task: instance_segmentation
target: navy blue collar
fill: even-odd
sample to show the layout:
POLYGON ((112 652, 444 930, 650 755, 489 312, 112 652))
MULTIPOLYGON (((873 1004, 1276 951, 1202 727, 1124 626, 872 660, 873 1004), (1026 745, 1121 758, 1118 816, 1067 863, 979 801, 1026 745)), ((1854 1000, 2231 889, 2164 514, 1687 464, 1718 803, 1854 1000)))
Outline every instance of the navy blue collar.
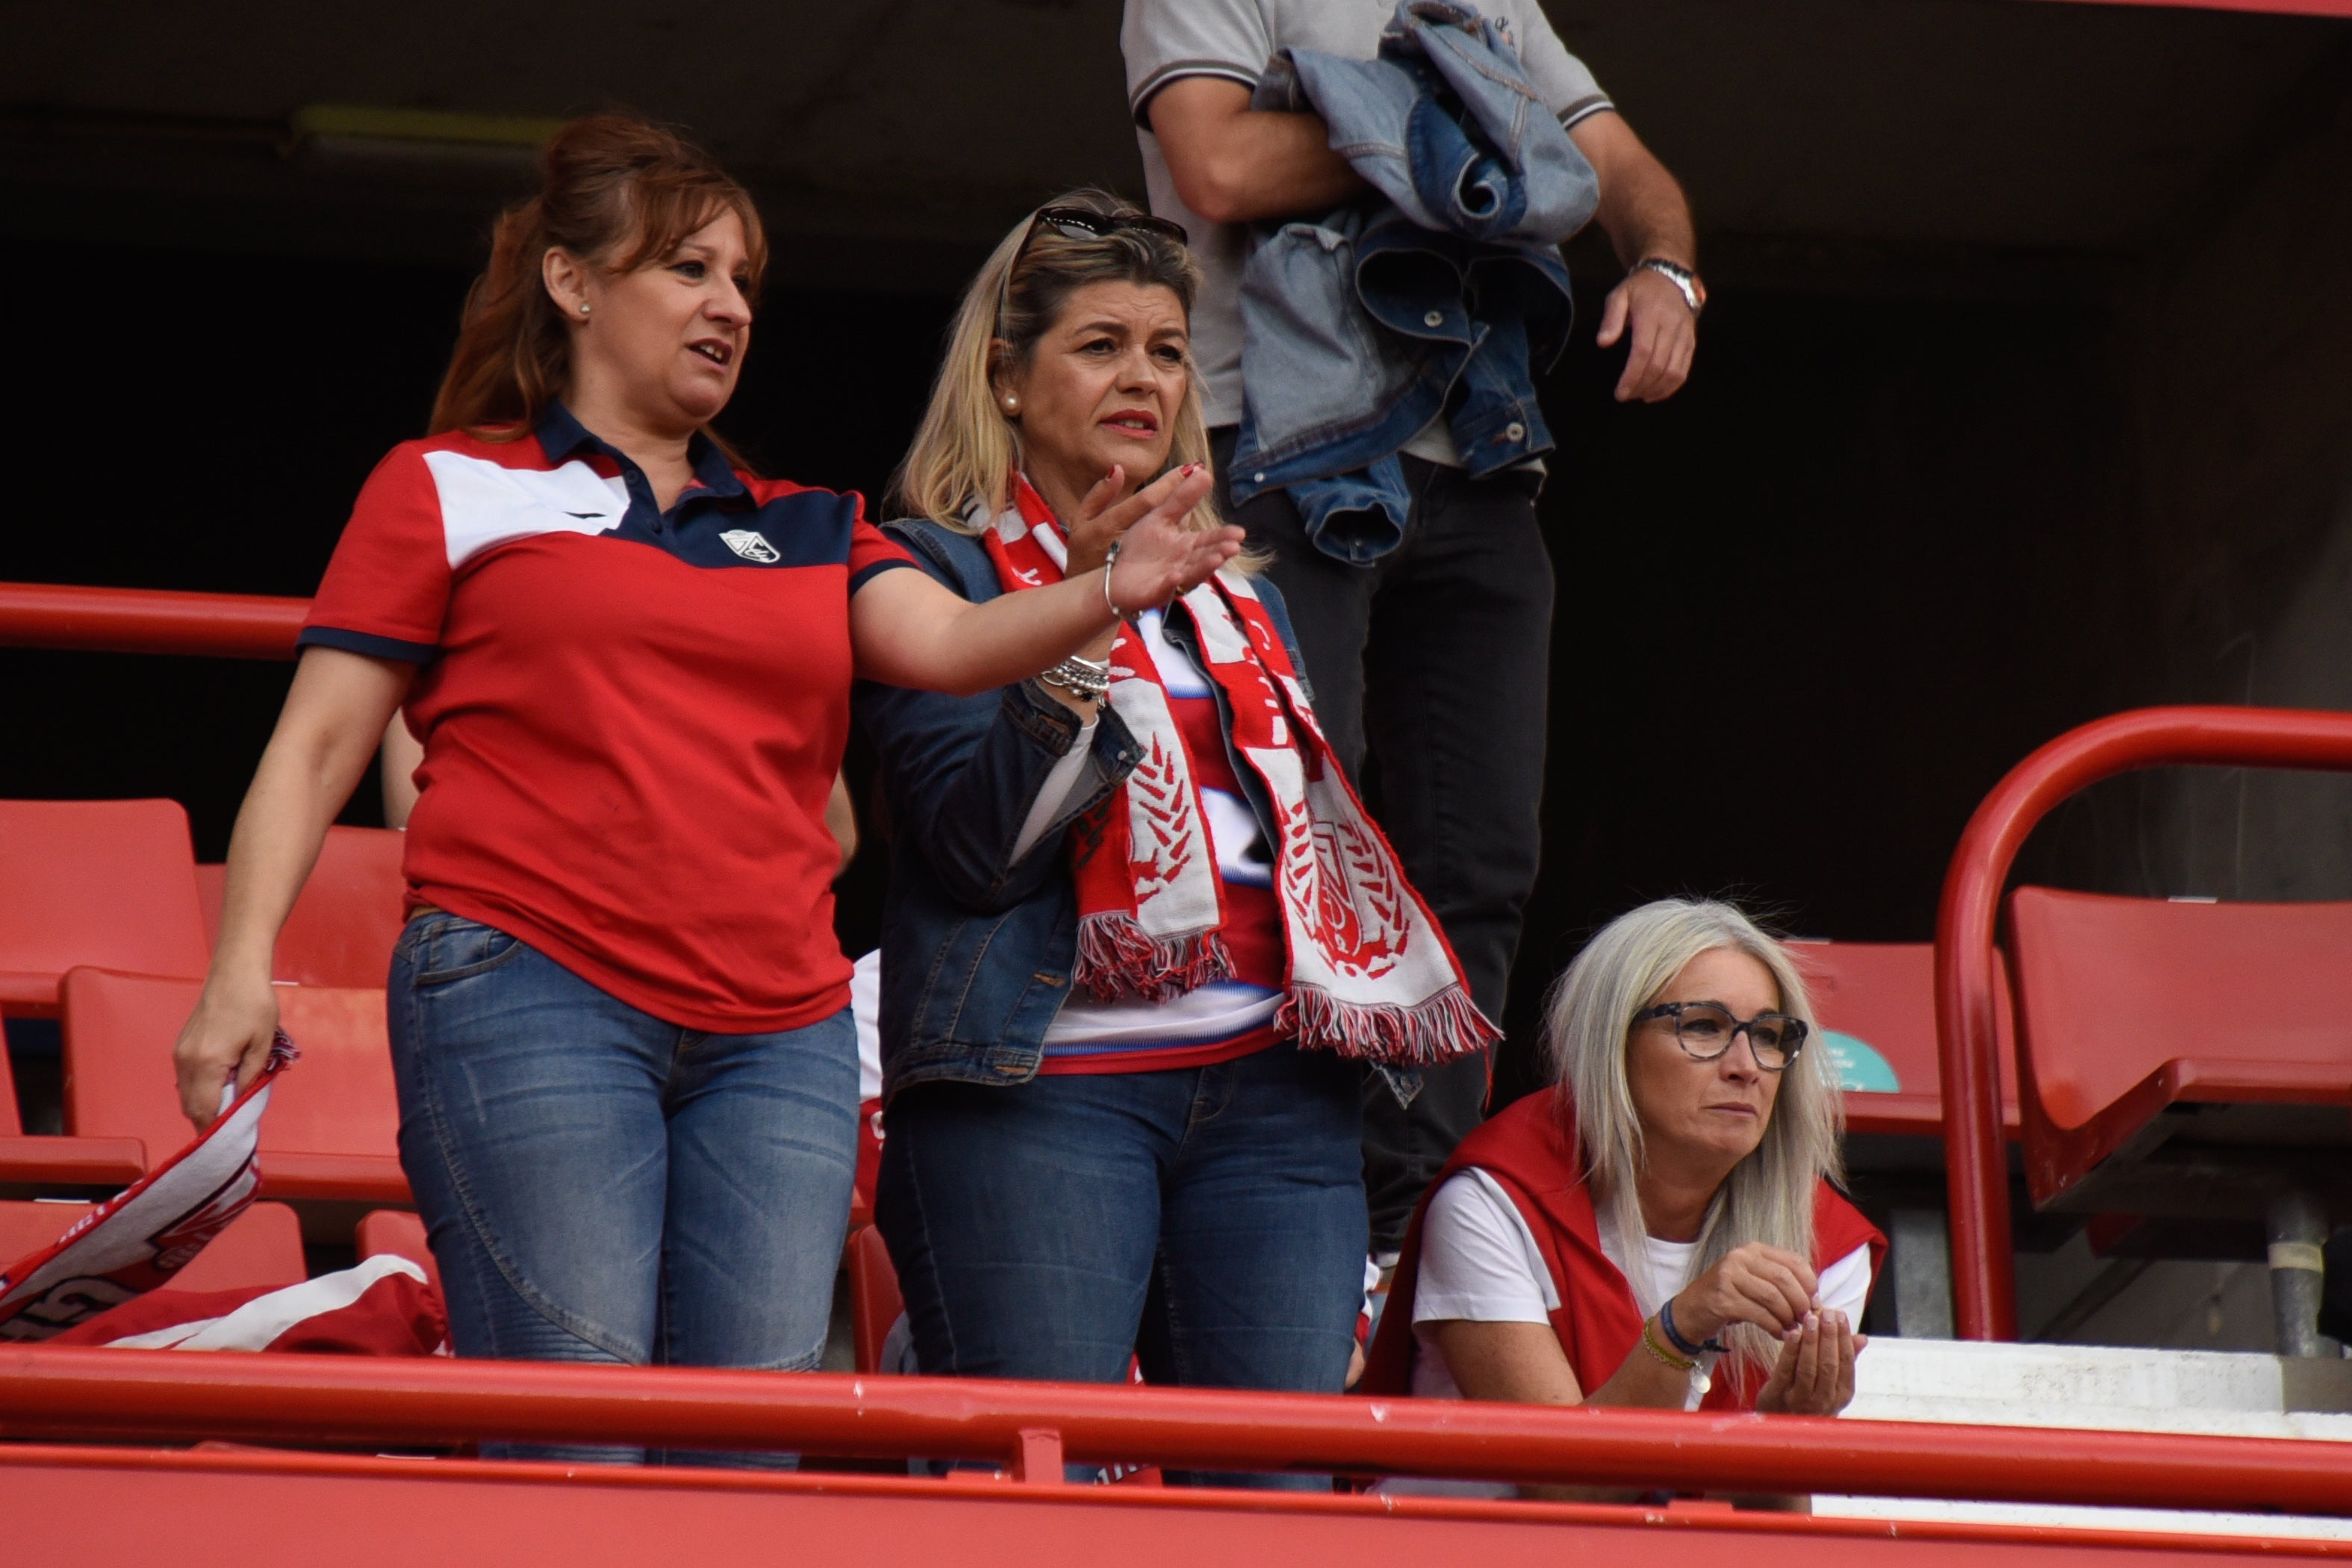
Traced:
MULTIPOLYGON (((620 464, 625 475, 640 474, 633 460, 586 429, 560 400, 551 401, 540 417, 535 432, 550 462, 559 466, 583 449, 620 464)), ((698 431, 689 440, 688 455, 697 480, 679 498, 680 505, 689 499, 727 499, 749 493, 723 454, 708 436, 698 431)))

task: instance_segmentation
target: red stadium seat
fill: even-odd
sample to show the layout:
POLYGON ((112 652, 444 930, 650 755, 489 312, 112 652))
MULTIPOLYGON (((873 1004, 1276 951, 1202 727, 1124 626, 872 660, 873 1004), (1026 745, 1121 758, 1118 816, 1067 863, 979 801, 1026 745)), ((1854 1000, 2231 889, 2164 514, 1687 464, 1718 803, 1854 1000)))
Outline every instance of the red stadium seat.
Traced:
POLYGON ((851 1206, 851 1228, 872 1224, 874 1195, 877 1188, 881 1145, 881 1105, 879 1100, 864 1100, 859 1109, 858 1142, 851 1206))
POLYGON ((135 1139, 89 1139, 23 1135, 20 1111, 15 1096, 13 1073, 5 1050, 0 1050, 0 1184, 33 1190, 55 1186, 126 1186, 144 1173, 144 1145, 135 1139))
MULTIPOLYGON (((260 1131, 262 1191, 275 1197, 405 1205, 411 1199, 396 1154, 397 1111, 382 991, 283 985, 278 989, 283 1026, 302 1052, 300 1063, 278 1083, 260 1131)), ((64 983, 65 1120, 68 1131, 82 1136, 139 1138, 157 1162, 184 1146, 194 1134, 179 1110, 170 1047, 195 1004, 200 984, 79 967, 64 983)))
POLYGON ((2191 1193, 2180 1174, 2155 1165, 2136 1181, 2126 1172, 2167 1144, 2208 1148, 2200 1164, 2244 1163, 2269 1149, 2338 1146, 2333 1158, 2343 1160, 2345 1109, 2352 1094, 2352 903, 2215 903, 2122 898, 2027 887, 2012 893, 2008 907, 2023 1079, 2023 1137, 2029 1190, 2038 1206, 2069 1196, 2068 1208, 2095 1204, 2123 1212, 2162 1212, 2174 1194, 2201 1209, 2218 1201, 2208 1176, 2191 1193), (2241 1108, 2226 1119, 2209 1111, 2221 1106, 2241 1108))
MULTIPOLYGON (((299 1224, 293 1211, 279 1203, 256 1202, 171 1279, 170 1289, 194 1291, 219 1291, 259 1286, 279 1287, 299 1283, 307 1278, 299 1224)), ((12 1263, 52 1244, 94 1205, 84 1203, 0 1202, 0 1262, 12 1263)))
POLYGON ((225 892, 226 865, 221 863, 201 862, 196 868, 200 903, 208 948, 217 948, 225 892))
MULTIPOLYGON (((279 936, 274 961, 275 979, 305 985, 373 989, 385 984, 393 948, 404 922, 406 886, 403 870, 404 835, 389 829, 331 826, 315 866, 279 936)), ((208 943, 217 941, 226 867, 209 864, 197 867, 208 943)))
POLYGON ((55 1016, 61 976, 76 965, 95 964, 150 974, 201 977, 209 959, 186 814, 177 803, 166 800, 121 801, 0 801, 0 1011, 21 1016, 55 1016))
POLYGON ((363 1216, 357 1228, 355 1239, 358 1258, 364 1260, 388 1253, 420 1264, 436 1290, 440 1289, 440 1279, 421 1218, 412 1212, 394 1210, 373 1210, 363 1216))
POLYGON ((878 1229, 867 1224, 851 1231, 845 1251, 844 1265, 847 1272, 850 1292, 854 1346, 857 1371, 868 1373, 879 1372, 882 1349, 891 1329, 904 1309, 895 1269, 878 1229))
MULTIPOLYGON (((1943 1130, 1934 989, 1933 944, 1802 942, 1791 946, 1809 984, 1828 1050, 1839 1065, 1849 1128, 1857 1132, 1941 1136, 1943 1130)), ((2010 1042, 2004 1004, 2001 1062, 2005 1129, 2016 1137, 2020 1117, 2015 1085, 2015 1055, 2010 1042)))

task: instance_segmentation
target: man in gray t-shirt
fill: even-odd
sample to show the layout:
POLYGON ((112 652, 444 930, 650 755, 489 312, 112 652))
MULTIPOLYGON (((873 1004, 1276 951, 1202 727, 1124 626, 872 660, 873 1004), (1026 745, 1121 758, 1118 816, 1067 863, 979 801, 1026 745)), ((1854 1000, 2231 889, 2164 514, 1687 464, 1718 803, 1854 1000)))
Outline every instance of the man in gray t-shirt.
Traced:
MULTIPOLYGON (((1286 599, 1316 692, 1318 718, 1352 772, 1376 759, 1380 816, 1416 884, 1441 919, 1482 1008, 1500 1018, 1524 905, 1537 874, 1552 574, 1533 506, 1541 464, 1475 481, 1465 476, 1442 415, 1402 448, 1414 503, 1402 545, 1370 565, 1349 565, 1315 549, 1286 494, 1276 490, 1231 512, 1275 558, 1269 574, 1286 599)), ((1250 111, 1249 96, 1276 49, 1293 46, 1358 59, 1372 58, 1396 0, 1126 0, 1121 46, 1153 210, 1184 224, 1205 278, 1192 320, 1192 344, 1220 469, 1227 466, 1242 406, 1242 332, 1237 291, 1252 222, 1318 216, 1366 191, 1315 114, 1250 111)), ((1483 0, 1481 10, 1507 28, 1529 79, 1594 167, 1601 189, 1597 218, 1628 271, 1601 309, 1600 344, 1630 343, 1617 397, 1654 402, 1673 395, 1687 375, 1703 296, 1688 207, 1674 177, 1642 144, 1580 61, 1563 48, 1536 0, 1483 0)), ((1366 1098, 1366 1177, 1375 1251, 1393 1251, 1422 1190, 1481 1114, 1488 1068, 1477 1059, 1430 1072, 1408 1105, 1376 1079, 1366 1098)))

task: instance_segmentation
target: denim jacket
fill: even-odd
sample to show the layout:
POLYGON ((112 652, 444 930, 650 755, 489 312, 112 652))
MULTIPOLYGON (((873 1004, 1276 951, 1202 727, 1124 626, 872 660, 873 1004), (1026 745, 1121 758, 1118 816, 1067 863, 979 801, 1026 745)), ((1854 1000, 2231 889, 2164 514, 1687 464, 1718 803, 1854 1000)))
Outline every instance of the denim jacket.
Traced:
POLYGON ((1470 5, 1447 0, 1402 0, 1373 60, 1350 60, 1304 49, 1283 50, 1258 85, 1253 108, 1314 110, 1328 122, 1330 143, 1378 193, 1317 221, 1286 223, 1257 237, 1241 279, 1245 411, 1234 459, 1235 502, 1286 486, 1318 549, 1345 562, 1368 563, 1399 545, 1409 504, 1398 449, 1443 412, 1470 475, 1481 479, 1552 449, 1532 383, 1565 349, 1572 311, 1569 274, 1556 247, 1591 216, 1600 195, 1593 169, 1529 85, 1505 33, 1470 5))
MULTIPOLYGON (((1076 714, 1024 681, 982 696, 960 697, 858 681, 853 689, 854 714, 878 751, 891 827, 889 880, 883 918, 879 1020, 886 1102, 909 1085, 933 1080, 1015 1085, 1036 1075, 1045 1034, 1070 991, 1076 951, 1076 898, 1063 827, 1107 796, 1140 762, 1140 748, 1118 715, 1104 706, 1093 737, 1090 763, 1053 825, 1018 862, 1011 853, 1045 779, 1083 731, 1076 714)), ((884 525, 929 574, 969 602, 986 602, 1002 592, 993 563, 982 541, 921 519, 884 525)), ((1269 583, 1254 584, 1297 664, 1301 662, 1286 609, 1269 583)), ((1235 771, 1269 839, 1273 815, 1253 773, 1235 758, 1235 771)), ((1187 620, 1173 616, 1167 634, 1197 658, 1187 620)))

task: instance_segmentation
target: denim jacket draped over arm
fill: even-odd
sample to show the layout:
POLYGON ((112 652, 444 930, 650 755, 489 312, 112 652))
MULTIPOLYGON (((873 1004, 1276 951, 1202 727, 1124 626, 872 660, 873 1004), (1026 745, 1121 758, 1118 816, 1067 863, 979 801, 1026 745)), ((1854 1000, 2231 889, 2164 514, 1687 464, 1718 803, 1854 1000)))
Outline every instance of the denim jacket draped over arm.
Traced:
POLYGON ((1245 410, 1234 461, 1235 501, 1286 487, 1318 550, 1360 564, 1400 544, 1410 502, 1397 453, 1440 414, 1474 479, 1525 463, 1553 448, 1532 384, 1564 350, 1573 312, 1569 275, 1557 247, 1590 219, 1600 198, 1596 173, 1528 81, 1505 32, 1470 5, 1445 0, 1402 0, 1373 60, 1352 60, 1302 48, 1280 51, 1255 91, 1254 109, 1312 110, 1329 126, 1329 142, 1374 192, 1319 219, 1265 226, 1255 237, 1241 279, 1245 410))

